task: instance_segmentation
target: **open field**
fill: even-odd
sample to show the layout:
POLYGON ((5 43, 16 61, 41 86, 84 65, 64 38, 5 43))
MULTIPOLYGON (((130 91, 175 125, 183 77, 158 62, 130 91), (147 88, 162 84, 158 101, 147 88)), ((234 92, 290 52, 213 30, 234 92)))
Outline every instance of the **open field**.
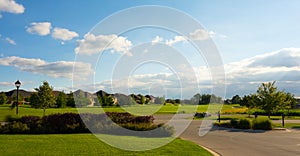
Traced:
MULTIPOLYGON (((189 113, 202 112, 206 112, 208 108, 209 107, 209 105, 184 105, 180 106, 170 105, 145 105, 141 106, 124 107, 124 109, 121 107, 113 107, 103 108, 107 112, 127 112, 125 111, 138 115, 150 115, 155 113, 156 114, 173 114, 177 112, 178 111, 182 113, 189 113)), ((55 113, 64 113, 68 112, 79 113, 77 112, 84 113, 103 113, 103 109, 101 108, 93 107, 94 108, 91 107, 87 108, 50 108, 46 110, 46 115, 52 114, 55 113)), ((41 109, 34 109, 27 105, 23 105, 19 107, 19 116, 32 115, 38 116, 42 116, 43 114, 43 110, 41 109)), ((13 117, 16 117, 15 113, 15 109, 11 110, 10 105, 0 105, 0 121, 5 121, 6 117, 9 115, 13 117)), ((237 109, 232 107, 237 105, 223 105, 222 110, 226 110, 237 109)), ((212 104, 210 107, 212 106, 212 111, 216 112, 218 108, 222 108, 217 104, 212 104)))
MULTIPOLYGON (((2 156, 11 155, 197 155, 210 156, 211 154, 199 146, 189 141, 179 139, 175 139, 174 141, 169 144, 164 146, 157 149, 140 152, 134 152, 122 150, 112 147, 100 141, 94 136, 91 134, 56 134, 54 135, 0 135, 0 146, 1 144, 0 152, 2 156)), ((135 140, 134 136, 129 139, 133 141, 135 140)))

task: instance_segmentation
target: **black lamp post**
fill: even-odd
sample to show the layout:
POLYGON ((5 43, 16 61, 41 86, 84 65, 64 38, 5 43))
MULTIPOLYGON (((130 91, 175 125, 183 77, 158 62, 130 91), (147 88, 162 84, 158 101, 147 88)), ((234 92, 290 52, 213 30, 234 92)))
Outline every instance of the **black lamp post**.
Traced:
POLYGON ((15 85, 17 89, 17 98, 16 109, 16 113, 18 116, 18 103, 19 105, 18 100, 18 94, 19 88, 21 85, 21 83, 18 79, 15 83, 15 85))

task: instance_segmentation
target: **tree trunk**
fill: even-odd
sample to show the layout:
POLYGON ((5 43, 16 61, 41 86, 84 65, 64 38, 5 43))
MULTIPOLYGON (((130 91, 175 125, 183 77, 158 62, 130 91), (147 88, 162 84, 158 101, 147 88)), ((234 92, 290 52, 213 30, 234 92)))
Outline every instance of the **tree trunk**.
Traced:
POLYGON ((43 116, 45 116, 45 114, 46 108, 44 106, 43 111, 43 116))
POLYGON ((270 119, 271 114, 272 113, 268 112, 268 118, 270 119))

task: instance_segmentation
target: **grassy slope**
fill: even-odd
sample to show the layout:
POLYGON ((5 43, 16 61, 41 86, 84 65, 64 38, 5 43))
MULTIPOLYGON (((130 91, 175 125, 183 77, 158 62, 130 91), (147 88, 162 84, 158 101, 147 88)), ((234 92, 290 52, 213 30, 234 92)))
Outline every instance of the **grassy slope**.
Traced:
MULTIPOLYGON (((0 152, 2 156, 9 155, 200 155, 207 156, 211 155, 211 154, 199 146, 191 142, 177 139, 165 146, 152 150, 140 152, 134 152, 122 150, 112 147, 100 141, 94 136, 91 134, 71 134, 73 135, 65 134, 62 135, 56 134, 54 135, 0 135, 0 146, 1 144, 0 152)), ((130 138, 133 139, 134 142, 134 138, 130 138)))

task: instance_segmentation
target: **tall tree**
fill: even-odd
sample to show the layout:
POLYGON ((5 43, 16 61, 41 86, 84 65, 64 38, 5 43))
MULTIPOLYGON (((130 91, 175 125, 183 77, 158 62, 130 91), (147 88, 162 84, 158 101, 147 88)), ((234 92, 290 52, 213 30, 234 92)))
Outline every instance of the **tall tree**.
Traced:
MULTIPOLYGON (((245 106, 249 109, 251 109, 257 107, 257 103, 259 102, 258 98, 256 94, 249 94, 251 95, 246 95, 240 100, 240 104, 241 106, 245 106)), ((250 114, 251 114, 249 110, 248 113, 250 118, 250 114)))
POLYGON ((287 93, 285 97, 285 101, 282 106, 282 109, 284 109, 288 110, 288 115, 290 111, 290 109, 296 108, 295 107, 297 103, 296 99, 295 99, 293 94, 289 93, 287 93))
POLYGON ((0 105, 5 104, 6 104, 8 100, 7 101, 7 97, 4 92, 1 92, 0 97, 0 105))
POLYGON ((37 93, 33 93, 30 97, 29 101, 31 106, 35 108, 41 108, 41 104, 39 100, 38 94, 37 93))
POLYGON ((75 107, 75 101, 73 96, 73 92, 70 92, 67 96, 67 104, 66 105, 70 107, 75 107))
POLYGON ((64 92, 63 90, 61 93, 60 91, 56 99, 56 104, 58 108, 65 108, 67 104, 67 97, 65 93, 64 92))
POLYGON ((53 87, 49 85, 50 84, 46 81, 45 80, 41 86, 38 87, 40 88, 35 88, 35 89, 37 92, 38 99, 41 107, 43 110, 43 115, 45 115, 45 112, 47 108, 52 107, 56 104, 55 95, 54 97, 53 91, 53 87))
POLYGON ((276 95, 278 94, 277 87, 275 87, 275 82, 277 81, 272 81, 274 82, 262 83, 262 85, 258 88, 257 93, 257 94, 259 101, 258 106, 264 110, 268 113, 268 117, 270 118, 270 116, 271 112, 275 110, 276 108, 277 103, 275 102, 278 102, 276 95))
POLYGON ((232 104, 240 104, 241 100, 240 96, 238 95, 234 95, 236 96, 233 96, 231 100, 232 104))
POLYGON ((272 81, 274 82, 262 83, 262 85, 258 88, 257 92, 258 102, 258 107, 264 110, 268 113, 268 117, 270 118, 271 113, 278 110, 284 108, 282 107, 291 103, 288 101, 287 100, 287 93, 286 93, 283 91, 278 91, 276 86, 275 85, 276 81, 272 81))
POLYGON ((198 93, 194 95, 191 99, 191 103, 194 104, 199 105, 200 103, 201 98, 202 98, 200 94, 198 93))

